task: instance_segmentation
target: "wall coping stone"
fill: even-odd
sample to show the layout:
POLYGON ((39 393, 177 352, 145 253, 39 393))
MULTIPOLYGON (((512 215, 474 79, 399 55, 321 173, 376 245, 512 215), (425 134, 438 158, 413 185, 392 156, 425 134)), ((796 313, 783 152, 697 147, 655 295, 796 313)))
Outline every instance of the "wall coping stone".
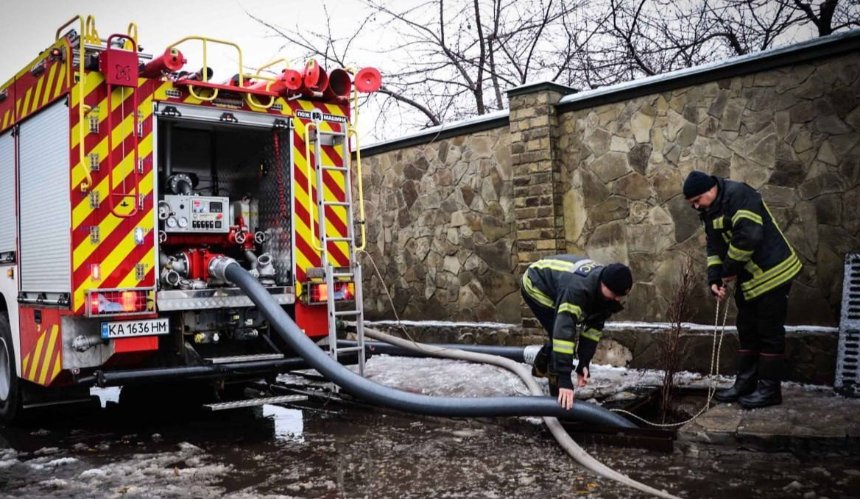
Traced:
POLYGON ((557 105, 560 112, 572 111, 630 99, 718 80, 752 74, 787 66, 827 58, 847 52, 860 50, 860 28, 785 46, 731 58, 724 60, 665 73, 580 92, 563 97, 557 105))
POLYGON ((578 89, 564 85, 549 81, 539 81, 541 82, 530 83, 509 89, 506 92, 509 99, 512 97, 546 91, 553 91, 565 95, 572 94, 578 92, 578 89))
POLYGON ((458 121, 447 123, 408 134, 395 138, 369 144, 362 147, 361 152, 362 156, 370 156, 408 147, 428 144, 440 140, 456 136, 469 134, 509 126, 509 110, 502 110, 458 121))

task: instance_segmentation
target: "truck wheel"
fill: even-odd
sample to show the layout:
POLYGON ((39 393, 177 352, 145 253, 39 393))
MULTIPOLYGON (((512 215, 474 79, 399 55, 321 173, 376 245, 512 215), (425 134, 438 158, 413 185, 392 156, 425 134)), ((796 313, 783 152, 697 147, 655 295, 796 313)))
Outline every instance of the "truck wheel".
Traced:
POLYGON ((17 373, 14 348, 8 319, 0 313, 0 421, 7 422, 15 422, 22 413, 21 382, 17 373))

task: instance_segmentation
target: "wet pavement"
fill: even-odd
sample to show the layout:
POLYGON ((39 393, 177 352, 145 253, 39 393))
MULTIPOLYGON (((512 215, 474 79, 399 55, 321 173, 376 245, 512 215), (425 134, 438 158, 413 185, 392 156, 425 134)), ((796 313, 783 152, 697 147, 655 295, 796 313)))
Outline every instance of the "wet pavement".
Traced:
MULTIPOLYGON (((451 419, 416 416, 361 405, 314 401, 305 408, 270 406, 213 413, 159 411, 131 414, 110 403, 106 409, 52 411, 21 428, 0 428, 0 497, 313 497, 336 498, 371 497, 644 497, 639 493, 586 471, 566 456, 536 418, 451 419)), ((760 453, 743 446, 697 442, 693 445, 677 445, 674 453, 591 445, 584 446, 594 457, 633 478, 683 497, 860 497, 860 455, 844 448, 822 448, 760 453)), ((437 395, 479 396, 519 394, 522 390, 514 376, 494 368, 440 360, 375 357, 368 363, 368 378, 406 390, 437 395)), ((632 386, 658 375, 596 368, 590 394, 610 389, 603 385, 632 386)), ((686 402, 694 406, 701 401, 694 398, 686 402)))
POLYGON ((765 450, 832 450, 843 449, 860 453, 860 399, 843 398, 827 387, 815 387, 786 383, 783 389, 783 401, 781 405, 752 410, 744 410, 736 404, 718 404, 679 431, 679 440, 683 445, 720 444, 741 446, 765 450))

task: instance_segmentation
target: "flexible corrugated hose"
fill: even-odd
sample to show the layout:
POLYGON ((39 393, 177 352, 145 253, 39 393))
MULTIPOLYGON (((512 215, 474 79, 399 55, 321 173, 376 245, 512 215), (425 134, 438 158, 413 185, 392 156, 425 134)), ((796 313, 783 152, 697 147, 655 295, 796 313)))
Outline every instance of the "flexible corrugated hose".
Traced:
MULTIPOLYGON (((498 356, 424 344, 386 334, 380 331, 365 327, 364 332, 366 336, 407 349, 424 353, 428 355, 477 363, 489 364, 504 368, 518 375, 533 395, 543 395, 542 390, 530 373, 521 363, 498 356)), ((544 416, 543 420, 564 451, 581 465, 599 475, 616 481, 623 484, 658 497, 669 498, 677 497, 632 479, 603 464, 591 456, 574 441, 555 417, 544 416)), ((574 408, 585 402, 575 401, 574 408)))

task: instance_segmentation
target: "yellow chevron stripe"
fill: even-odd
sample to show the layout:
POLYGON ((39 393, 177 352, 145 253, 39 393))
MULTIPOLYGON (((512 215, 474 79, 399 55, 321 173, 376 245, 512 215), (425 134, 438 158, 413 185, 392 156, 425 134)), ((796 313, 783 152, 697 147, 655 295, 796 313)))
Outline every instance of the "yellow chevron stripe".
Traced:
MULTIPOLYGON (((312 111, 319 106, 312 102, 304 100, 299 100, 298 102, 304 111, 312 111)), ((324 120, 319 123, 319 128, 321 131, 330 132, 333 130, 330 124, 324 120)))
POLYGON ((26 375, 26 378, 32 381, 35 381, 37 372, 40 365, 42 348, 46 335, 44 332, 37 341, 36 347, 32 353, 33 355, 29 368, 29 370, 26 375))
POLYGON ((4 129, 8 126, 9 122, 9 119, 11 115, 11 110, 7 110, 4 114, 2 125, 3 130, 4 129))
POLYGON ((34 89, 33 99, 29 107, 28 114, 32 113, 38 108, 40 101, 40 93, 45 83, 46 76, 44 73, 42 77, 37 79, 35 90, 34 89))
MULTIPOLYGON (((88 196, 73 209, 73 229, 78 229, 85 220, 93 212, 88 196)), ((109 217, 105 217, 99 223, 100 239, 106 239, 115 228, 119 222, 118 217, 112 217, 118 219, 111 221, 109 217)), ((127 158, 118 164, 116 170, 118 179, 125 179, 131 175, 131 163, 133 163, 133 158, 127 158)), ((145 196, 150 194, 152 190, 153 179, 151 171, 140 178, 139 193, 145 196)), ((97 184, 96 190, 99 194, 100 203, 109 203, 107 185, 109 180, 107 177, 97 184)))
MULTIPOLYGON (((130 254, 136 244, 134 240, 133 231, 129 231, 129 233, 113 248, 108 256, 102 260, 100 266, 102 275, 110 275, 123 261, 126 255, 130 254)), ((74 307, 76 308, 84 302, 85 291, 93 287, 87 278, 75 291, 74 300, 74 307)), ((107 217, 112 219, 112 216, 107 217)))
MULTIPOLYGON (((121 123, 114 126, 113 137, 114 142, 117 143, 117 133, 121 132, 123 139, 129 135, 133 126, 133 114, 129 114, 121 123)), ((153 109, 152 102, 152 98, 149 97, 138 103, 138 109, 142 116, 141 122, 145 120, 152 114, 153 109)), ((87 117, 83 123, 77 123, 71 130, 72 135, 71 148, 76 147, 80 141, 79 126, 89 127, 89 122, 87 117)), ((99 102, 97 106, 99 110, 98 115, 100 127, 107 121, 107 113, 101 110, 107 109, 107 97, 99 102)), ((114 111, 122 105, 124 99, 113 99, 112 104, 112 111, 114 111)), ((80 183, 75 181, 76 175, 80 175, 83 179, 83 173, 73 171, 73 185, 80 183)), ((97 147, 102 147, 107 148, 107 137, 97 147)), ((87 151, 84 153, 88 154, 94 151, 87 151)), ((89 133, 87 129, 85 136, 89 133)))
POLYGON ((54 89, 51 95, 51 99, 52 99, 60 95, 66 82, 67 74, 66 75, 67 67, 65 63, 64 63, 60 65, 60 74, 58 78, 54 89))
MULTIPOLYGON (((93 210, 90 204, 89 198, 85 198, 73 208, 72 217, 72 227, 77 228, 80 224, 93 210)), ((133 151, 129 151, 128 155, 114 169, 115 184, 118 185, 132 173, 133 151)), ((152 151, 153 139, 151 134, 140 140, 138 149, 140 158, 144 158, 150 155, 152 151)), ((98 191, 100 200, 107 202, 108 180, 109 176, 105 175, 92 190, 98 191)), ((73 169, 72 176, 72 185, 77 186, 84 178, 83 173, 85 168, 89 168, 89 164, 82 168, 78 162, 73 169)), ((90 153, 97 152, 102 159, 106 157, 108 146, 106 138, 84 156, 86 162, 90 153)), ((128 129, 129 135, 132 130, 128 129)))
MULTIPOLYGON (((85 85, 84 90, 86 98, 105 81, 101 73, 95 73, 88 73, 85 77, 85 85)), ((72 129, 72 134, 71 147, 74 148, 79 144, 81 136, 79 127, 84 126, 88 128, 87 116, 85 111, 85 120, 76 124, 72 129)), ((72 108, 76 109, 79 98, 79 88, 80 81, 75 87, 71 93, 72 108)), ((103 111, 106 107, 107 97, 96 104, 99 110, 100 124, 103 111)), ((89 131, 84 130, 84 138, 89 131)))
POLYGON ((50 381, 53 381, 57 376, 61 370, 62 364, 61 359, 62 361, 62 353, 61 353, 57 357, 51 374, 50 381))
POLYGON ((50 83, 53 79, 56 73, 57 73, 58 67, 62 67, 65 63, 58 63, 52 64, 47 77, 45 81, 46 86, 42 95, 41 101, 36 106, 43 106, 47 104, 53 94, 53 89, 49 87, 50 83))
POLYGON ((50 338, 48 344, 47 354, 43 362, 41 369, 41 375, 39 376, 38 383, 44 385, 46 381, 48 373, 51 367, 51 361, 53 358, 54 350, 59 330, 59 326, 56 324, 52 326, 50 333, 50 338))
MULTIPOLYGON (((103 222, 99 224, 99 233, 105 235, 100 238, 100 242, 94 245, 88 237, 76 247, 73 253, 73 267, 76 271, 117 227, 122 220, 112 215, 108 215, 103 222)), ((76 308, 85 301, 85 290, 94 287, 88 278, 79 286, 74 295, 73 308, 76 308)), ((150 210, 140 222, 138 226, 148 231, 154 229, 150 210)), ((152 189, 151 175, 146 175, 149 180, 147 183, 141 182, 141 193, 145 195, 149 195, 152 189), (147 189, 143 190, 146 183, 147 189)), ((114 269, 106 264, 107 258, 100 263, 102 275, 106 275, 114 269)), ((130 236, 133 240, 133 231, 126 239, 130 236)))
POLYGON ((32 87, 27 90, 27 91, 23 99, 18 102, 19 106, 19 113, 18 115, 21 119, 27 115, 27 110, 31 94, 32 94, 32 87))
POLYGON ((344 116, 339 106, 335 104, 330 104, 326 103, 328 104, 324 104, 324 106, 326 110, 329 114, 340 116, 344 116))
MULTIPOLYGON (((77 186, 85 177, 84 168, 90 168, 87 156, 93 153, 98 153, 101 160, 105 160, 108 153, 108 137, 103 137, 92 149, 83 151, 85 157, 83 165, 79 162, 74 165, 72 172, 72 186, 77 186)), ((126 119, 119 124, 115 126, 113 135, 114 145, 118 145, 117 138, 117 134, 124 139, 130 135, 132 131, 132 123, 130 119, 126 119)), ((73 130, 73 136, 77 137, 77 132, 73 130)))
POLYGON ((174 88, 172 82, 162 82, 155 90, 153 93, 153 97, 157 100, 161 101, 168 100, 167 91, 174 88))
MULTIPOLYGON (((85 97, 88 96, 98 87, 104 82, 104 78, 101 72, 87 72, 85 75, 85 81, 82 83, 85 85, 84 90, 85 97)), ((77 107, 79 100, 79 89, 77 88, 82 82, 76 82, 74 91, 71 94, 71 107, 77 107)))
MULTIPOLYGON (((137 279, 136 275, 137 273, 134 267, 123 279, 117 286, 119 288, 129 288, 140 287, 142 281, 137 279)), ((155 249, 153 245, 144 257, 139 260, 136 264, 142 264, 146 266, 147 270, 153 267, 155 262, 155 249)), ((152 218, 152 211, 147 213, 147 218, 152 218)))
MULTIPOLYGON (((294 194, 301 206, 307 208, 309 197, 305 190, 304 186, 300 186, 296 184, 294 190, 294 194)), ((345 235, 336 230, 331 219, 327 217, 325 226, 327 231, 326 234, 331 237, 345 237, 345 235)), ((311 233, 310 228, 307 228, 307 232, 305 233, 297 229, 297 231, 308 244, 313 248, 319 246, 320 242, 313 243, 314 237, 311 233)), ((318 223, 319 219, 317 206, 314 202, 312 205, 312 216, 314 221, 318 223)), ((331 200, 335 199, 326 188, 326 199, 331 200)), ((339 218, 345 225, 345 216, 339 218)), ((320 238, 320 234, 316 234, 316 238, 320 238)), ((345 211, 344 207, 340 209, 345 211)), ((342 246, 340 249, 345 250, 342 246)))
POLYGON ((311 262, 307 256, 299 250, 295 252, 296 254, 296 264, 298 268, 307 269, 311 267, 311 262))
POLYGON ((31 354, 27 354, 22 360, 21 375, 26 378, 26 374, 28 371, 29 362, 31 358, 31 354))
MULTIPOLYGON (((294 193, 295 197, 299 200, 300 205, 307 209, 309 200, 309 195, 306 190, 306 185, 298 185, 297 181, 294 185, 294 193)), ((312 205, 312 211, 311 215, 314 220, 317 220, 317 215, 316 204, 311 201, 312 205)))

